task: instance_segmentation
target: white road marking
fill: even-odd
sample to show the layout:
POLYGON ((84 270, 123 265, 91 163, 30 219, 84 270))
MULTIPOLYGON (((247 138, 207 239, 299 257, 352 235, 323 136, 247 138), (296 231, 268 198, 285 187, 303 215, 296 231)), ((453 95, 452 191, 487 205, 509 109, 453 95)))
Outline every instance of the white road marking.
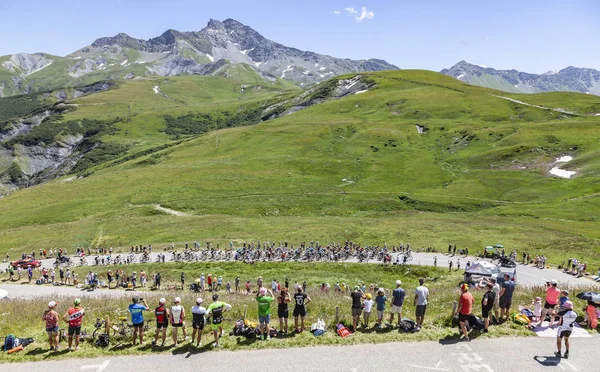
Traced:
POLYGON ((532 274, 522 271, 518 273, 521 274, 527 275, 533 277, 537 277, 536 275, 532 274))
POLYGON ((106 360, 105 362, 99 365, 85 365, 80 367, 80 369, 85 370, 91 370, 89 369, 96 370, 97 372, 101 372, 106 369, 110 362, 110 360, 106 360))
MULTIPOLYGON (((420 366, 416 365, 408 364, 408 366, 412 366, 411 367, 423 369, 435 371, 449 371, 451 370, 441 368, 433 367, 420 366)), ((439 366, 439 363, 438 364, 439 366)))
POLYGON ((563 362, 575 371, 577 371, 577 370, 572 364, 565 360, 563 360, 563 362))

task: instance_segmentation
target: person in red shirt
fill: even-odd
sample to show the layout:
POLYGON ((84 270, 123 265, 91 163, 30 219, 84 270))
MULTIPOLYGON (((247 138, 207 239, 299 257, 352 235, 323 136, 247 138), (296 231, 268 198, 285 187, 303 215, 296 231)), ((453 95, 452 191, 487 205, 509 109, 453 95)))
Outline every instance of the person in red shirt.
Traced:
POLYGON ((474 302, 473 296, 468 292, 469 288, 468 284, 465 283, 461 285, 461 295, 459 299, 458 310, 458 318, 462 333, 460 340, 470 341, 468 336, 467 325, 471 315, 474 302))
POLYGON ((74 301, 74 306, 68 309, 67 313, 62 318, 69 324, 68 331, 68 350, 78 350, 79 346, 79 342, 81 331, 81 327, 83 319, 85 312, 83 307, 81 307, 81 301, 78 297, 74 301), (72 349, 73 336, 75 336, 75 349, 72 349))

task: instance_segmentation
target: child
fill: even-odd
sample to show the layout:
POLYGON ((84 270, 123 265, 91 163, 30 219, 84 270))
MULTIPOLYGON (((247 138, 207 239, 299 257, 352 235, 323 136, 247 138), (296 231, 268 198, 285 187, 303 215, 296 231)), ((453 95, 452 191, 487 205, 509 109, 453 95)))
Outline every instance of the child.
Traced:
POLYGON ((382 321, 385 309, 385 305, 387 300, 387 298, 384 294, 384 290, 382 288, 378 289, 377 294, 375 301, 377 308, 377 318, 378 316, 377 324, 379 329, 381 329, 382 325, 382 321))
POLYGON ((369 319, 374 302, 372 299, 372 295, 369 293, 367 293, 363 304, 364 308, 364 312, 363 316, 364 320, 363 327, 368 328, 369 320, 369 319))
POLYGON ((533 310, 533 314, 532 323, 535 322, 539 322, 540 320, 542 310, 542 306, 541 297, 536 297, 534 302, 533 303, 534 308, 533 310))

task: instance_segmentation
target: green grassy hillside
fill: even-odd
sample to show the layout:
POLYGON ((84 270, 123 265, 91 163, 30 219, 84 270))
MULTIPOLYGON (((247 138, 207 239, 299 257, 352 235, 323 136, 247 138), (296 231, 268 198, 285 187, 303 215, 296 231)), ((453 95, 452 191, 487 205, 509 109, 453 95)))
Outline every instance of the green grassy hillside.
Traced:
MULTIPOLYGON (((572 94, 554 94, 548 106, 577 109, 579 115, 568 115, 518 104, 493 96, 506 94, 469 85, 437 73, 422 71, 395 71, 368 75, 378 86, 374 90, 319 104, 288 116, 252 126, 212 131, 150 155, 111 166, 92 167, 90 176, 68 182, 61 180, 18 191, 0 200, 0 251, 14 254, 42 247, 101 245, 163 244, 197 240, 214 242, 282 240, 295 241, 316 239, 322 242, 350 239, 366 244, 411 242, 415 246, 446 246, 451 243, 473 249, 501 241, 507 248, 546 254, 556 263, 574 255, 595 264, 600 264, 600 232, 597 227, 600 216, 600 117, 587 116, 596 106, 597 98, 572 94), (561 166, 577 172, 571 180, 548 175, 553 162, 561 155, 574 156, 574 160, 561 166), (157 204, 188 214, 184 216, 167 215, 152 208, 157 204), (418 134, 417 125, 425 129, 425 134, 418 134)), ((68 116, 102 119, 132 117, 117 124, 120 130, 110 138, 115 141, 156 145, 165 141, 163 114, 182 115, 201 106, 215 111, 238 88, 223 81, 182 77, 132 81, 125 87, 78 99, 79 109, 68 116), (153 93, 156 84, 169 98, 153 93)), ((543 106, 542 97, 512 94, 513 98, 543 106)), ((246 94, 240 100, 253 100, 254 93, 246 94)))

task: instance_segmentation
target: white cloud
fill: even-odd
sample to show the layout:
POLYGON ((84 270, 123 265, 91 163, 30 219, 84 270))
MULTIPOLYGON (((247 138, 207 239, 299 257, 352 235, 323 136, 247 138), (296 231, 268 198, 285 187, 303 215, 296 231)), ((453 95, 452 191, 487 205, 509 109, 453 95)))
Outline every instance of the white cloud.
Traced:
POLYGON ((334 10, 334 12, 332 12, 336 15, 339 15, 341 13, 340 10, 334 10))
MULTIPOLYGON (((365 19, 370 19, 374 18, 375 15, 373 11, 369 11, 365 8, 367 7, 362 7, 361 10, 360 15, 358 11, 358 10, 352 7, 349 7, 344 9, 347 13, 350 16, 354 17, 356 20, 361 21, 365 19)), ((338 14, 340 13, 335 13, 338 14)))
POLYGON ((357 16, 356 19, 360 21, 366 19, 372 19, 374 16, 374 12, 372 11, 367 11, 366 7, 362 7, 362 10, 360 16, 357 16))

